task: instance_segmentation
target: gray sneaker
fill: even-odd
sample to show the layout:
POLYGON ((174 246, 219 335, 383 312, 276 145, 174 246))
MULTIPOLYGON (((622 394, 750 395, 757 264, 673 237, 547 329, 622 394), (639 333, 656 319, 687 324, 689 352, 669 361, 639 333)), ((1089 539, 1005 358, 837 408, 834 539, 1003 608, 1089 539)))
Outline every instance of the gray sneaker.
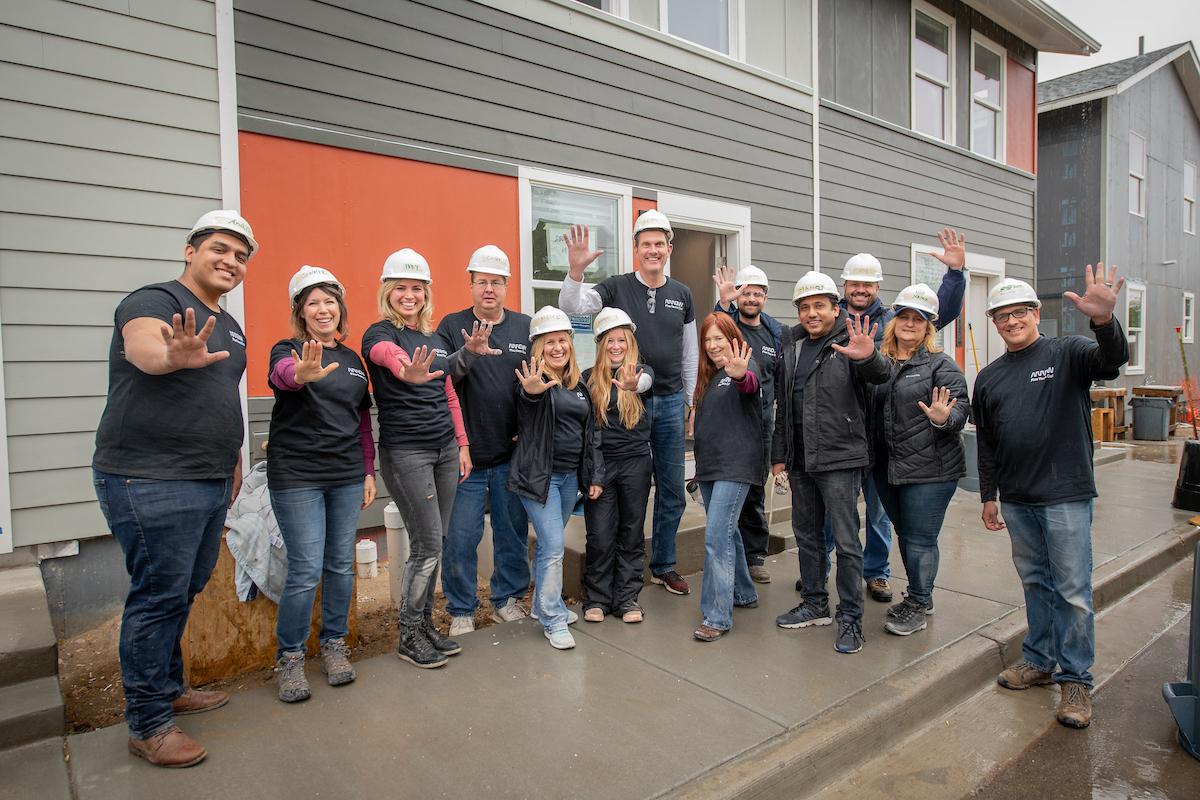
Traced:
POLYGON ((326 674, 329 685, 334 686, 340 686, 354 681, 356 677, 355 671, 349 660, 349 648, 343 638, 335 638, 321 644, 321 671, 326 674))
POLYGON ((888 618, 884 625, 885 630, 890 633, 901 636, 906 636, 927 628, 926 614, 923 607, 906 600, 889 610, 888 618))
POLYGON ((492 615, 493 620, 498 623, 513 622, 528 618, 528 614, 515 598, 509 598, 505 603, 500 606, 495 608, 492 615))
POLYGON ((304 670, 305 653, 301 651, 286 651, 277 660, 275 669, 277 674, 278 697, 280 701, 288 703, 303 701, 310 697, 310 688, 304 670))
POLYGON ((454 616, 452 618, 449 630, 449 636, 452 638, 473 632, 475 629, 474 616, 454 616))
MULTIPOLYGON (((886 613, 887 617, 892 618, 897 617, 908 598, 908 593, 901 593, 904 599, 900 602, 890 606, 886 613)), ((934 615, 934 604, 931 602, 923 607, 925 615, 934 615)))

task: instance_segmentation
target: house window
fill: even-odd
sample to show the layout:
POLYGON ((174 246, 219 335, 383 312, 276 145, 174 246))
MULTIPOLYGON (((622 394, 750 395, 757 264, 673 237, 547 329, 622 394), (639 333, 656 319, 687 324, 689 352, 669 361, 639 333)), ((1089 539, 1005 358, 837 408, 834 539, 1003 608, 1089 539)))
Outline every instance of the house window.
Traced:
POLYGON ((1184 343, 1194 343, 1194 337, 1195 295, 1193 292, 1183 292, 1181 330, 1184 343))
POLYGON ((971 86, 971 150, 979 155, 998 160, 1003 159, 1005 127, 1004 120, 1004 70, 1005 50, 977 34, 973 34, 971 86))
POLYGON ((1183 174, 1183 228, 1185 232, 1194 235, 1196 231, 1196 164, 1184 161, 1183 174))
POLYGON ((1126 368, 1126 374, 1143 374, 1145 370, 1145 356, 1146 346, 1144 330, 1145 299, 1146 291, 1144 284, 1126 283, 1126 325, 1130 356, 1126 368))
POLYGON ((911 117, 913 130, 947 142, 953 140, 953 100, 954 48, 953 44, 954 22, 951 18, 922 2, 914 6, 912 28, 912 60, 913 82, 911 117))
POLYGON ((666 32, 718 52, 737 57, 733 45, 736 20, 740 18, 738 0, 667 0, 666 7, 665 20, 660 21, 666 32))
POLYGON ((1141 216, 1145 216, 1145 187, 1146 165, 1146 141, 1144 137, 1131 131, 1129 147, 1129 212, 1141 216))

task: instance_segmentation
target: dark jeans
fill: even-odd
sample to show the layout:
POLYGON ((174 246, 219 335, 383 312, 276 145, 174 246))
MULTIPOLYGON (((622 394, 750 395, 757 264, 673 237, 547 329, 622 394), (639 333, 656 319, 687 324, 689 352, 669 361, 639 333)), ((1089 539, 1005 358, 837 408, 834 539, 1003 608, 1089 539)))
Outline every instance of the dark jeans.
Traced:
POLYGON ((792 497, 792 526, 797 542, 804 601, 820 609, 828 608, 827 578, 830 566, 823 528, 827 513, 831 524, 837 559, 836 583, 839 599, 837 613, 838 619, 861 620, 864 587, 862 545, 858 537, 859 521, 857 499, 861 486, 863 469, 855 468, 811 473, 794 470, 789 473, 792 497))
POLYGON ((635 603, 642 588, 645 553, 644 528, 652 469, 652 458, 647 455, 606 462, 606 475, 602 494, 598 499, 586 501, 584 506, 586 529, 586 561, 584 578, 585 608, 598 607, 609 613, 620 611, 635 603))
POLYGON ((684 471, 685 449, 685 404, 682 391, 667 395, 651 395, 645 399, 646 413, 651 426, 651 445, 654 463, 655 500, 652 519, 651 572, 655 575, 662 575, 674 570, 676 565, 676 540, 678 529, 686 504, 684 471))
POLYGON ((190 481, 140 479, 94 471, 94 485, 103 516, 123 551, 131 583, 122 618, 119 649, 126 708, 125 716, 132 737, 143 740, 173 725, 172 702, 186 690, 180 642, 195 595, 203 589, 216 563, 231 489, 231 479, 190 481))
POLYGON ((400 611, 401 627, 419 625, 426 612, 432 609, 444 533, 448 528, 458 480, 458 444, 452 441, 440 450, 408 450, 396 448, 381 448, 381 473, 390 494, 396 503, 408 533, 410 552, 404 573, 400 611))
MULTIPOLYGON (((747 564, 751 566, 763 565, 768 552, 769 542, 769 521, 766 514, 766 492, 762 484, 751 483, 739 516, 738 525, 743 542, 747 564)), ((767 411, 764 415, 763 443, 764 447, 764 462, 768 465, 765 474, 769 473, 770 446, 773 430, 773 411, 767 411)))
POLYGON ((887 481, 887 462, 875 466, 874 483, 883 507, 895 528, 898 541, 898 547, 909 583, 907 595, 911 602, 926 606, 932 604, 932 594, 940 559, 937 541, 947 508, 957 486, 956 480, 931 483, 892 485, 887 481))

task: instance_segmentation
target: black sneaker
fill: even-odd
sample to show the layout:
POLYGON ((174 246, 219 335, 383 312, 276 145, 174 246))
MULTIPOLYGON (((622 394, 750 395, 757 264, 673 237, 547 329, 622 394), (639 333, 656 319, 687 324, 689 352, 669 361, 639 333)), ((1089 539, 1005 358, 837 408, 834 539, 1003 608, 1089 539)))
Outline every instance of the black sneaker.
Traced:
POLYGON ((926 614, 924 607, 906 600, 899 604, 895 614, 890 613, 897 607, 889 608, 889 619, 883 624, 886 631, 895 635, 906 636, 927 628, 926 614))
MULTIPOLYGON (((905 592, 901 594, 904 599, 900 602, 890 606, 886 613, 887 617, 892 618, 896 617, 900 612, 902 606, 904 606, 908 598, 908 594, 905 592)), ((934 606, 931 601, 929 604, 922 607, 925 615, 934 615, 934 606)))
POLYGON ((423 626, 402 626, 397 654, 399 658, 408 662, 420 668, 429 669, 443 666, 447 661, 447 656, 436 650, 424 633, 423 626))
POLYGON ((840 653, 851 654, 859 652, 862 648, 865 638, 862 632, 861 622, 857 620, 841 619, 838 625, 838 634, 835 644, 835 650, 840 653))
POLYGON ((830 625, 832 621, 828 608, 818 609, 813 606, 802 603, 786 613, 778 616, 776 620, 777 627, 788 629, 795 629, 813 626, 823 626, 830 625))
POLYGON ((431 615, 425 616, 422 628, 423 632, 430 643, 438 652, 448 656, 460 653, 462 649, 460 645, 454 640, 442 634, 433 623, 431 615))

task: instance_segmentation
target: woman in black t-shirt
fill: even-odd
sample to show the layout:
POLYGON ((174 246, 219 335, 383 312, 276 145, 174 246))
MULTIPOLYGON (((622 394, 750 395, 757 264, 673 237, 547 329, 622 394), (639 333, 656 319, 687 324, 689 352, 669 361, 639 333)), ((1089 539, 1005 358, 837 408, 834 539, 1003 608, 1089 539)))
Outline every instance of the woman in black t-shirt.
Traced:
POLYGON ((761 434, 762 402, 752 352, 729 315, 718 311, 707 316, 700 331, 701 352, 695 401, 695 441, 696 475, 706 508, 705 561, 700 605, 703 621, 693 634, 696 639, 708 642, 717 640, 732 627, 732 607, 757 607, 757 593, 749 573, 737 520, 751 484, 763 484, 766 479, 764 444, 761 434))
POLYGON ((644 526, 653 467, 650 445, 650 424, 641 395, 652 391, 653 372, 639 361, 639 351, 634 334, 636 327, 625 311, 607 307, 596 316, 593 325, 597 346, 594 366, 582 374, 592 401, 606 469, 601 496, 585 501, 586 543, 586 569, 583 577, 585 621, 602 622, 606 614, 616 613, 627 623, 640 623, 645 615, 637 600, 643 585, 644 526))
POLYGON ((289 282, 292 336, 277 343, 271 351, 269 381, 275 397, 270 424, 267 476, 272 507, 287 549, 288 570, 279 605, 276 629, 278 698, 286 703, 308 699, 310 692, 304 673, 305 649, 318 582, 322 587, 320 646, 323 671, 333 687, 356 679, 345 640, 354 578, 355 536, 359 512, 375 499, 374 451, 366 370, 356 353, 342 344, 348 332, 348 317, 342 285, 325 269, 304 265, 289 282))

